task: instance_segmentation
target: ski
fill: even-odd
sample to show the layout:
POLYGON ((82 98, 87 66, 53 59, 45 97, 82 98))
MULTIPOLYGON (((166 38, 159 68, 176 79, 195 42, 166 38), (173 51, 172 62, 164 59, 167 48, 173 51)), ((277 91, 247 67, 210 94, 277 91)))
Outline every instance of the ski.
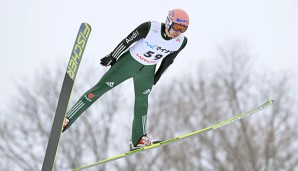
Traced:
POLYGON ((200 133, 205 132, 212 130, 214 130, 218 128, 223 127, 232 123, 238 120, 242 119, 267 107, 272 105, 274 102, 274 100, 269 100, 260 106, 243 113, 239 114, 236 116, 232 118, 228 119, 224 121, 208 127, 192 132, 183 135, 154 144, 144 147, 128 152, 117 155, 91 164, 72 169, 73 171, 86 169, 97 165, 105 163, 122 158, 141 152, 159 147, 170 144, 171 143, 196 135, 200 133))
POLYGON ((69 101, 73 87, 75 79, 82 57, 84 51, 91 31, 91 26, 86 23, 82 23, 80 27, 74 44, 69 62, 67 68, 63 82, 61 91, 56 110, 56 114, 55 114, 49 139, 44 159, 42 167, 42 171, 52 171, 54 166, 55 160, 59 145, 62 129, 63 123, 65 118, 65 114, 68 106, 69 101))

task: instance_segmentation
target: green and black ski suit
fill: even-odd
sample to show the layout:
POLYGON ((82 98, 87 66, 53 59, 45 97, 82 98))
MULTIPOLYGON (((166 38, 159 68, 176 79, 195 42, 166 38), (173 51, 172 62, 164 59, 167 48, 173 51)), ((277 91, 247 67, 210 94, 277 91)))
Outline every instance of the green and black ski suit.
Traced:
POLYGON ((150 94, 152 87, 160 78, 164 72, 173 62, 178 53, 184 48, 187 42, 187 38, 182 34, 173 40, 165 35, 165 25, 162 23, 152 22, 148 21, 140 25, 118 44, 117 46, 109 55, 116 59, 118 59, 112 66, 103 76, 95 86, 83 94, 76 104, 67 112, 66 116, 69 120, 69 123, 63 131, 69 128, 72 123, 91 105, 100 97, 105 93, 129 78, 133 78, 135 95, 134 116, 132 127, 132 141, 135 146, 141 137, 146 134, 146 122, 148 106, 148 95, 150 94), (163 60, 157 71, 155 72, 157 62, 163 60))

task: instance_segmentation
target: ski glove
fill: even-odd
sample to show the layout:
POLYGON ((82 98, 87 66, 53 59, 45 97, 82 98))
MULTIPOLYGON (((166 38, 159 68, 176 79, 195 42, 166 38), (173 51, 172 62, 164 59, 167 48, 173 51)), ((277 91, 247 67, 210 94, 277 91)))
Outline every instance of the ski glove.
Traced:
POLYGON ((111 66, 116 62, 116 58, 111 57, 113 56, 108 55, 104 57, 99 61, 101 61, 100 64, 104 66, 108 66, 111 65, 111 66))

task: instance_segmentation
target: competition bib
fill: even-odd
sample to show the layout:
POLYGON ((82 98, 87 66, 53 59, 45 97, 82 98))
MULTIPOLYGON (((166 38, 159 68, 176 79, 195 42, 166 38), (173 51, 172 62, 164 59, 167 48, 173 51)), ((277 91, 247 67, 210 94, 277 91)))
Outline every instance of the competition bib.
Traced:
POLYGON ((185 37, 181 33, 177 38, 169 40, 165 40, 162 36, 161 25, 161 23, 155 22, 151 22, 151 26, 149 31, 146 37, 145 38, 140 40, 134 45, 130 48, 130 53, 134 59, 143 64, 144 65, 154 65, 171 53, 178 50, 181 46, 185 37))

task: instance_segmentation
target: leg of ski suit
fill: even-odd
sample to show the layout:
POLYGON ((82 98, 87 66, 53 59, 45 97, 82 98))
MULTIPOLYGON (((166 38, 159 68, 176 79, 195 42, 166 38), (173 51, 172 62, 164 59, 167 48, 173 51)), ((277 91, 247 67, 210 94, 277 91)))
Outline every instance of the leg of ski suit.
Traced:
POLYGON ((132 128, 132 144, 137 145, 141 137, 146 134, 146 123, 147 119, 148 103, 148 96, 150 93, 153 85, 154 79, 154 75, 155 67, 151 66, 144 66, 140 72, 140 73, 135 76, 134 77, 134 83, 135 97, 134 116, 132 128))
POLYGON ((148 96, 150 93, 153 84, 155 68, 155 65, 145 66, 136 61, 131 57, 129 52, 125 52, 119 59, 103 76, 97 84, 81 96, 77 103, 68 111, 66 115, 69 119, 69 123, 63 131, 67 130, 82 113, 90 106, 100 97, 105 93, 118 85, 129 78, 133 77, 134 82, 135 96, 134 117, 132 133, 132 140, 134 144, 137 144, 139 139, 146 133, 146 119, 148 107, 148 96))

